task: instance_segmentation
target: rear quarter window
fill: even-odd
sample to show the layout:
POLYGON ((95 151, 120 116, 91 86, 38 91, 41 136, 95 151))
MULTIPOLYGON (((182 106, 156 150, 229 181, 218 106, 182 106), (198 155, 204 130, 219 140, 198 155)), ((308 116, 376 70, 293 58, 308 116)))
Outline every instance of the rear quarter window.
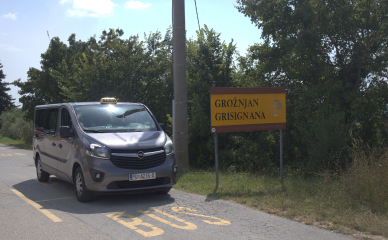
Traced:
POLYGON ((35 115, 35 131, 49 133, 55 132, 56 130, 56 126, 58 114, 58 109, 54 108, 56 109, 40 109, 36 110, 35 115))

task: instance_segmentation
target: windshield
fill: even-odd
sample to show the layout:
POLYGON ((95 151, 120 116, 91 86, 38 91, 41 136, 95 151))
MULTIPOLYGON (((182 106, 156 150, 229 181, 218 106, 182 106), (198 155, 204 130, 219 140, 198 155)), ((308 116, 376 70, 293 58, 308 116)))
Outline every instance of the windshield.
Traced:
POLYGON ((111 104, 105 105, 93 105, 73 106, 79 123, 83 130, 87 132, 132 132, 157 131, 156 125, 153 119, 147 110, 143 106, 135 105, 121 105, 111 104))

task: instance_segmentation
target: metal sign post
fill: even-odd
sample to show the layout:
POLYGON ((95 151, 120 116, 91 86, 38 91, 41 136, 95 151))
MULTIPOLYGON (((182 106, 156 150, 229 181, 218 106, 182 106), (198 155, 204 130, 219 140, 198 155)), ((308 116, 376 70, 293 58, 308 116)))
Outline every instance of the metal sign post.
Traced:
POLYGON ((281 181, 283 184, 283 133, 282 131, 284 130, 280 129, 279 132, 280 130, 280 175, 281 181))
MULTIPOLYGON (((218 188, 219 182, 218 164, 218 144, 217 133, 214 132, 215 149, 215 163, 216 179, 216 189, 218 188)), ((214 81, 213 82, 213 87, 216 87, 216 85, 214 81)), ((213 130, 212 131, 213 133, 213 130)))
MULTIPOLYGON (((279 130, 280 136, 280 175, 282 186, 283 184, 283 129, 281 129, 279 130)), ((279 87, 281 87, 281 83, 279 80, 279 87)))
POLYGON ((215 147, 215 163, 216 179, 216 188, 217 190, 219 184, 219 180, 218 163, 218 144, 217 133, 214 133, 215 147))

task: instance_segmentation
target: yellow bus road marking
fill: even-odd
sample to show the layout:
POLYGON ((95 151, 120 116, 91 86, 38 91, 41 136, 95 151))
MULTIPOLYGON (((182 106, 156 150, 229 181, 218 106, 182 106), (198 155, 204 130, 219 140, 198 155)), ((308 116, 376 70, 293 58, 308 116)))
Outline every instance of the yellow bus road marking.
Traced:
POLYGON ((10 154, 0 154, 3 156, 13 156, 10 154))
POLYGON ((106 215, 106 216, 131 229, 144 236, 145 237, 151 237, 160 235, 164 233, 164 231, 163 230, 148 223, 142 221, 141 219, 129 214, 119 213, 114 213, 116 214, 112 214, 106 215), (145 231, 138 228, 135 226, 141 226, 146 227, 151 229, 151 231, 145 231), (127 222, 123 220, 120 220, 120 218, 128 218, 134 220, 131 222, 127 222))
POLYGON ((39 200, 34 202, 40 202, 51 201, 60 200, 74 198, 76 197, 65 197, 63 198, 50 199, 44 200, 39 200))
POLYGON ((218 222, 214 222, 207 220, 202 220, 203 222, 214 225, 229 225, 230 223, 229 221, 219 218, 215 217, 198 214, 194 213, 180 211, 182 210, 193 211, 198 211, 196 210, 184 207, 172 207, 171 209, 176 212, 186 214, 191 215, 208 218, 219 220, 218 222))
POLYGON ((14 193, 29 204, 31 205, 48 217, 50 219, 55 222, 61 222, 62 220, 57 217, 49 211, 43 208, 42 206, 35 202, 31 200, 26 197, 20 192, 14 189, 11 189, 14 193))
POLYGON ((18 153, 14 153, 17 155, 25 155, 27 154, 18 153))
MULTIPOLYGON (((149 223, 145 222, 139 218, 129 214, 121 213, 115 213, 113 214, 105 215, 108 217, 146 237, 150 237, 162 235, 165 231, 149 223), (130 219, 133 221, 126 221, 126 219, 130 219), (145 230, 149 229, 149 231, 145 230)), ((137 210, 137 212, 141 213, 158 221, 179 229, 192 230, 198 229, 196 228, 198 227, 194 224, 186 221, 170 214, 164 212, 157 209, 151 209, 151 210, 166 216, 173 219, 177 221, 185 224, 185 226, 181 226, 170 222, 149 212, 141 210, 137 210)), ((199 214, 191 213, 197 211, 197 210, 184 207, 172 207, 171 209, 176 212, 191 215, 213 219, 218 220, 216 221, 202 220, 203 222, 214 225, 229 225, 230 223, 229 221, 216 217, 199 214), (181 210, 191 211, 193 212, 186 212, 181 210)))
POLYGON ((137 211, 144 214, 152 218, 161 222, 169 225, 176 228, 181 229, 189 230, 193 230, 197 229, 197 226, 195 224, 188 222, 185 221, 179 218, 169 214, 156 209, 152 209, 152 210, 162 214, 182 223, 186 224, 186 226, 180 226, 172 223, 155 215, 145 211, 139 210, 137 211))

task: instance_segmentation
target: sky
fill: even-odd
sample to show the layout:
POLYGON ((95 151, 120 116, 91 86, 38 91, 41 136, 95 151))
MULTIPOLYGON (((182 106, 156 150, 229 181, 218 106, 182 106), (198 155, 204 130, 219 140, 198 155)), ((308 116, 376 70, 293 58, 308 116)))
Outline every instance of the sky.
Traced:
MULTIPOLYGON (((3 66, 2 70, 6 77, 3 82, 12 82, 16 80, 27 81, 27 72, 31 67, 40 69, 41 54, 45 52, 49 45, 50 38, 59 37, 62 42, 68 44, 67 39, 72 33, 76 33, 76 40, 86 41, 94 35, 98 38, 104 30, 121 28, 124 32, 124 39, 134 35, 139 35, 140 39, 144 39, 144 34, 160 31, 163 35, 172 24, 172 0, 32 0, 1 0, 0 5, 0 62, 3 66)), ((249 46, 261 42, 260 38, 261 32, 251 21, 236 9, 237 4, 236 0, 196 0, 200 27, 206 25, 221 34, 220 38, 227 43, 233 39, 239 53, 244 56, 249 46)), ((185 12, 186 38, 196 38, 196 33, 198 26, 195 4, 195 0, 185 0, 185 12)), ((11 90, 7 92, 15 99, 15 104, 20 105, 18 92, 19 88, 9 84, 11 90)))

